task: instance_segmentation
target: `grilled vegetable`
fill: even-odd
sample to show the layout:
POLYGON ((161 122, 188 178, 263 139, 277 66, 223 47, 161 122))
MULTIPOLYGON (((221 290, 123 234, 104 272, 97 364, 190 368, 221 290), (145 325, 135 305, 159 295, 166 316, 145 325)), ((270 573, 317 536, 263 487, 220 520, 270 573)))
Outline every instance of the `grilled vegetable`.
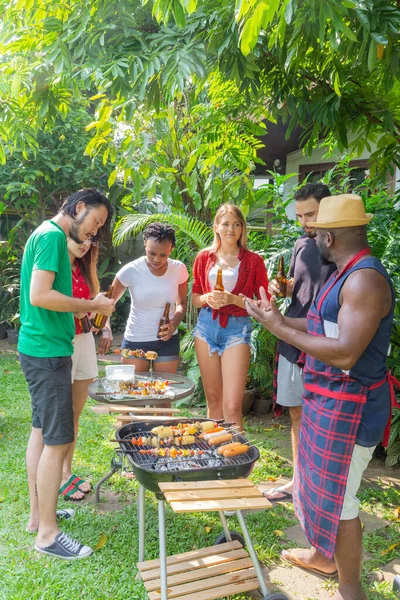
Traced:
POLYGON ((232 439, 232 434, 228 433, 227 434, 216 437, 213 438, 208 441, 209 445, 219 445, 226 442, 230 442, 232 439))
POLYGON ((199 423, 201 428, 203 432, 206 432, 211 429, 219 425, 211 421, 205 421, 199 423))
POLYGON ((167 438, 173 435, 173 428, 169 426, 170 427, 162 426, 152 428, 151 433, 161 438, 167 438))
POLYGON ((243 445, 239 445, 239 446, 234 448, 228 449, 223 452, 223 456, 227 458, 235 457, 236 456, 247 453, 250 447, 244 444, 243 445))
POLYGON ((240 442, 234 442, 232 443, 223 445, 218 448, 218 453, 219 455, 223 455, 226 450, 229 450, 238 447, 242 445, 240 442))

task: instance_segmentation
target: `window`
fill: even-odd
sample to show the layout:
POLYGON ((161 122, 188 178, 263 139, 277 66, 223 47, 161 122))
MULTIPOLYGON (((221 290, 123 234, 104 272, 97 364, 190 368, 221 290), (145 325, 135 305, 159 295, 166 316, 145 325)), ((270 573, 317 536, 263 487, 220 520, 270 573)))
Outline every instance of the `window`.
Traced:
MULTIPOLYGON (((307 182, 314 182, 318 181, 324 177, 326 173, 334 167, 336 163, 330 162, 332 163, 321 163, 305 165, 299 165, 299 183, 302 183, 307 176, 307 182)), ((351 190, 361 184, 366 179, 366 172, 369 169, 368 160, 354 160, 350 162, 350 167, 352 167, 352 183, 351 190)))

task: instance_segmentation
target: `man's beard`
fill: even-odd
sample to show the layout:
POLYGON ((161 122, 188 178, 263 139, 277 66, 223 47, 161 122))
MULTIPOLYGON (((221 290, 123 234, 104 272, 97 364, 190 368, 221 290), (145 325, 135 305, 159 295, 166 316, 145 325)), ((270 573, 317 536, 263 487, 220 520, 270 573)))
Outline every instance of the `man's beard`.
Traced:
POLYGON ((315 227, 314 229, 307 231, 305 231, 306 236, 309 238, 315 238, 317 234, 315 227))
POLYGON ((324 266, 331 265, 333 261, 331 260, 330 260, 323 255, 322 255, 320 251, 319 256, 319 260, 320 264, 324 266))
POLYGON ((331 259, 329 251, 321 242, 319 246, 317 243, 317 247, 319 251, 319 259, 320 263, 324 266, 329 265, 334 261, 331 259))
POLYGON ((81 225, 82 223, 85 219, 89 211, 86 209, 83 215, 79 217, 75 218, 75 219, 71 224, 70 233, 69 231, 69 236, 75 243, 80 244, 84 243, 85 242, 87 238, 81 239, 80 234, 81 225))

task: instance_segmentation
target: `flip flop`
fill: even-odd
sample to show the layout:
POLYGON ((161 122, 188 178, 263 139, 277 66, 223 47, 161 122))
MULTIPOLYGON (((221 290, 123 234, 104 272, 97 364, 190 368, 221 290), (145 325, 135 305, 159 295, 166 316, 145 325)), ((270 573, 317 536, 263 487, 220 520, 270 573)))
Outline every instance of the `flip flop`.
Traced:
POLYGON ((281 559, 292 566, 303 569, 303 570, 314 573, 326 578, 334 578, 338 576, 338 572, 337 570, 331 573, 328 573, 313 567, 311 567, 302 562, 298 557, 294 555, 284 556, 282 551, 281 555, 281 559))
POLYGON ((293 497, 291 493, 279 489, 279 487, 277 487, 269 490, 265 490, 262 494, 270 503, 279 502, 289 502, 293 501, 293 497), (277 493, 281 494, 281 497, 275 498, 269 498, 265 495, 268 493, 277 493))
POLYGON ((72 475, 69 479, 59 490, 59 494, 63 496, 65 501, 81 502, 85 497, 85 494, 73 483, 75 479, 76 481, 76 477, 72 475), (84 494, 80 499, 70 497, 77 491, 84 494))
POLYGON ((75 485, 79 490, 81 492, 85 494, 87 494, 91 492, 91 486, 89 490, 85 491, 78 487, 84 483, 90 483, 76 475, 72 475, 69 481, 75 485))

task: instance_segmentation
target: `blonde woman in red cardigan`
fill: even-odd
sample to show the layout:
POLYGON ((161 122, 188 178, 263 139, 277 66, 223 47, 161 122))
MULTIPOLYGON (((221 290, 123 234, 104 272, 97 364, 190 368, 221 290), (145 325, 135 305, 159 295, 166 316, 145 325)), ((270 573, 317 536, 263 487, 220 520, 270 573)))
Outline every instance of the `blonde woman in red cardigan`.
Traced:
POLYGON ((242 429, 242 404, 250 357, 251 321, 244 307, 243 301, 239 294, 252 298, 259 297, 260 286, 268 290, 268 278, 263 258, 247 249, 247 228, 243 215, 236 205, 224 204, 218 209, 214 221, 214 240, 211 247, 203 250, 196 257, 193 270, 192 302, 194 306, 201 309, 194 332, 195 346, 208 407, 208 416, 213 419, 224 419, 228 422, 235 422, 242 429), (214 291, 218 269, 222 269, 222 278, 225 291, 214 291))

